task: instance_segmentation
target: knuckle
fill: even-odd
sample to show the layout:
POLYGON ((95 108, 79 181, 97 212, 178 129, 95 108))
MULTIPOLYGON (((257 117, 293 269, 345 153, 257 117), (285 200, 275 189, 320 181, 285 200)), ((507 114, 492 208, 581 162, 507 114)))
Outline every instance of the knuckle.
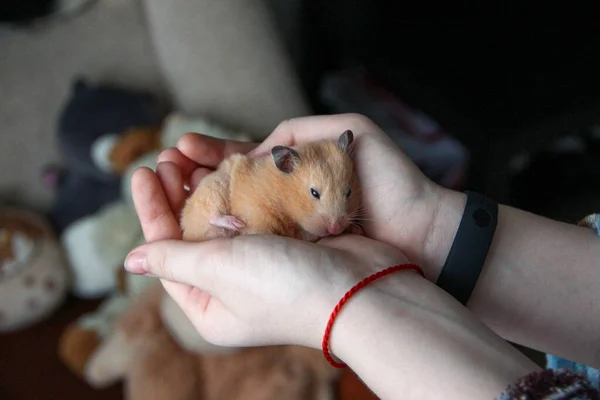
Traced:
POLYGON ((298 120, 295 118, 289 118, 291 119, 286 119, 281 121, 276 127, 273 132, 276 134, 280 134, 282 133, 291 131, 295 121, 298 120))
POLYGON ((173 275, 170 267, 169 260, 168 252, 163 249, 159 249, 159 250, 155 252, 154 256, 149 258, 149 263, 148 268, 150 272, 159 277, 173 282, 173 275))

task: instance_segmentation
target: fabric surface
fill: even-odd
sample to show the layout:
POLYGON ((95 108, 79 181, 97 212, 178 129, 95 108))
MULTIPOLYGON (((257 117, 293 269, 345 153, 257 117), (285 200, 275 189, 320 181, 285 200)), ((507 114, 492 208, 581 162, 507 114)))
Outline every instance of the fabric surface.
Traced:
POLYGON ((273 130, 280 121, 310 113, 285 46, 280 39, 268 7, 262 0, 249 0, 241 2, 237 0, 198 0, 193 2, 185 0, 145 0, 147 15, 157 56, 174 97, 176 108, 184 113, 203 115, 230 128, 245 131, 259 138, 263 138, 273 130))

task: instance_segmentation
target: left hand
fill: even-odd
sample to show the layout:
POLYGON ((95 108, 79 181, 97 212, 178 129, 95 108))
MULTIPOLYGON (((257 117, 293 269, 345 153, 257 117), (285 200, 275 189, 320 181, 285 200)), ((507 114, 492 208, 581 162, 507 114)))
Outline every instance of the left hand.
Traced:
MULTIPOLYGON (((358 235, 346 235, 336 238, 325 238, 318 244, 273 235, 246 235, 228 239, 216 239, 204 242, 158 241, 140 246, 132 251, 126 267, 131 273, 148 274, 162 279, 166 288, 203 338, 215 345, 239 347, 281 344, 297 344, 318 348, 330 313, 348 289, 365 277, 392 265, 408 262, 403 255, 388 245, 358 235)), ((412 272, 404 272, 385 278, 386 284, 394 282, 412 272)), ((381 285, 369 289, 383 290, 381 285)), ((397 293, 397 287, 389 290, 397 293)))

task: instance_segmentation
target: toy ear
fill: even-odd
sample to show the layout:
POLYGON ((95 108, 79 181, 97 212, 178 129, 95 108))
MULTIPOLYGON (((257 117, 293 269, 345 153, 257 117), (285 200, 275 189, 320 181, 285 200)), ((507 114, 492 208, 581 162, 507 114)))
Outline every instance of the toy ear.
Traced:
POLYGON ((285 146, 274 146, 271 151, 275 164, 279 170, 285 173, 291 173, 294 169, 300 159, 300 157, 297 151, 289 147, 285 146))
POLYGON ((73 91, 75 94, 79 94, 83 93, 83 91, 87 90, 88 86, 89 86, 87 81, 86 80, 86 79, 81 76, 79 76, 74 80, 73 87, 73 91))
POLYGON ((348 152, 350 147, 353 142, 353 133, 351 130, 347 130, 341 134, 337 141, 337 146, 345 152, 348 152))

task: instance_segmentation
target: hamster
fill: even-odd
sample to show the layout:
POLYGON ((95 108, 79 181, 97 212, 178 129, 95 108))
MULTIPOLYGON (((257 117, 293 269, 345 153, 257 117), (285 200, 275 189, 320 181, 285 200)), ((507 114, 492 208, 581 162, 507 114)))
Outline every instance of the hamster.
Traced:
POLYGON ((337 141, 321 140, 294 147, 274 146, 269 154, 254 158, 240 154, 235 154, 222 161, 216 170, 204 178, 186 201, 180 219, 183 239, 187 241, 203 241, 215 238, 254 234, 273 234, 311 241, 327 236, 340 234, 346 231, 361 233, 359 223, 360 188, 351 154, 354 139, 352 131, 348 130, 340 135, 337 141))

